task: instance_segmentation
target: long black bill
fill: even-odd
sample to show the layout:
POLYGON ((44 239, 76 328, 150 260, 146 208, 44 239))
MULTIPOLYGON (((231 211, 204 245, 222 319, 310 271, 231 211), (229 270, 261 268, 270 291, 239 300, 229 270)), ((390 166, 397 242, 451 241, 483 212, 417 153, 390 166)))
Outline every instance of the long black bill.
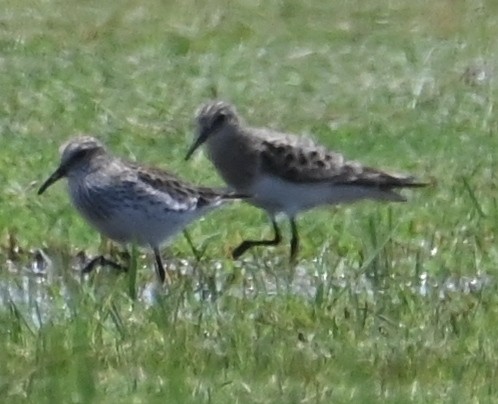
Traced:
POLYGON ((207 132, 200 132, 198 136, 193 143, 189 149, 185 157, 185 160, 188 160, 192 155, 198 147, 199 147, 206 141, 208 134, 207 132))
POLYGON ((38 191, 38 195, 41 195, 46 189, 65 175, 64 171, 60 166, 42 185, 39 189, 38 191))

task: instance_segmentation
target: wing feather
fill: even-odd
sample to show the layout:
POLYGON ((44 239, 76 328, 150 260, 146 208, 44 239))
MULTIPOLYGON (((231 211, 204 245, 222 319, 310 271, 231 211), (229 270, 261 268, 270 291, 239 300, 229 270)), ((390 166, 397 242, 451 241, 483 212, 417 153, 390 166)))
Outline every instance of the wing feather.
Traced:
POLYGON ((207 187, 198 187, 185 181, 180 179, 175 175, 163 169, 152 167, 148 167, 134 163, 127 162, 127 166, 136 174, 137 178, 144 188, 149 188, 148 192, 152 191, 156 193, 158 197, 163 200, 166 198, 166 204, 170 206, 171 210, 180 211, 188 211, 209 206, 215 206, 228 199, 241 198, 241 195, 231 193, 224 189, 220 189, 207 187))
POLYGON ((389 173, 363 165, 358 162, 346 159, 342 154, 329 150, 307 138, 273 132, 260 133, 260 148, 262 169, 271 174, 292 182, 300 183, 311 182, 328 182, 339 185, 354 185, 370 187, 377 187, 385 190, 401 187, 420 187, 428 184, 419 182, 413 177, 389 173))

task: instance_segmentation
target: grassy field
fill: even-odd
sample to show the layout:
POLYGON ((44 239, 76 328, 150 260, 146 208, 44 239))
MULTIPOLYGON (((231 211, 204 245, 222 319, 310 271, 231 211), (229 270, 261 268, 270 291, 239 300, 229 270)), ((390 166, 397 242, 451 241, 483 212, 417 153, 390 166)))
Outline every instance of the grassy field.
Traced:
POLYGON ((498 3, 491 1, 440 0, 402 1, 245 0, 119 1, 6 0, 0 14, 0 346, 0 396, 3 402, 169 402, 167 403, 491 402, 498 398, 498 298, 496 293, 498 216, 497 189, 498 118, 493 105, 497 97, 498 3), (303 215, 299 221, 302 246, 297 269, 287 265, 289 229, 285 227, 286 242, 275 249, 255 249, 240 262, 230 260, 230 250, 245 238, 270 236, 270 228, 262 212, 241 203, 216 212, 189 228, 194 243, 206 253, 197 264, 185 239, 180 235, 164 253, 183 274, 166 294, 154 287, 151 256, 136 253, 137 279, 103 268, 87 280, 74 276, 73 257, 83 249, 89 256, 112 249, 74 212, 62 183, 38 198, 36 189, 57 165, 59 145, 76 132, 93 133, 119 155, 168 168, 199 184, 222 184, 208 160, 199 152, 189 164, 182 159, 194 135, 193 115, 199 104, 214 97, 232 101, 251 125, 263 125, 307 135, 370 165, 413 173, 436 184, 425 190, 408 193, 409 203, 393 205, 369 203, 322 209, 303 215), (54 262, 47 273, 39 273, 36 258, 40 249, 54 262))

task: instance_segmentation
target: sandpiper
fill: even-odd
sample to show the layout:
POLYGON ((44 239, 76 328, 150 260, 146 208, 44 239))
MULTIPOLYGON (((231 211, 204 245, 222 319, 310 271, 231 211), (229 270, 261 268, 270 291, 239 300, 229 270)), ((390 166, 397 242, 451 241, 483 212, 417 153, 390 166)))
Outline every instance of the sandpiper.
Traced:
POLYGON ((270 218, 274 229, 274 238, 270 240, 244 240, 233 252, 233 257, 237 258, 250 248, 259 245, 278 245, 282 239, 275 217, 281 213, 289 217, 292 234, 290 249, 291 262, 295 257, 300 243, 295 219, 298 213, 321 205, 330 204, 349 203, 364 199, 395 201, 406 201, 404 197, 394 191, 398 188, 422 187, 428 184, 417 181, 414 177, 394 174, 364 166, 355 161, 347 160, 343 155, 329 150, 308 138, 274 131, 266 128, 252 128, 246 126, 231 104, 220 101, 212 101, 200 107, 196 115, 198 135, 186 155, 187 160, 199 146, 206 142, 208 156, 227 184, 238 192, 248 193, 252 197, 246 201, 266 211, 270 218))
POLYGON ((166 275, 160 254, 159 247, 171 237, 183 230, 188 224, 224 202, 241 196, 231 192, 205 187, 197 187, 178 179, 175 175, 163 170, 125 161, 110 154, 101 142, 90 136, 79 136, 71 139, 60 148, 60 165, 40 188, 37 194, 41 194, 52 184, 63 177, 67 178, 70 197, 74 205, 82 216, 101 233, 110 239, 123 243, 135 243, 142 246, 150 246, 154 252, 159 279, 164 282, 166 275))

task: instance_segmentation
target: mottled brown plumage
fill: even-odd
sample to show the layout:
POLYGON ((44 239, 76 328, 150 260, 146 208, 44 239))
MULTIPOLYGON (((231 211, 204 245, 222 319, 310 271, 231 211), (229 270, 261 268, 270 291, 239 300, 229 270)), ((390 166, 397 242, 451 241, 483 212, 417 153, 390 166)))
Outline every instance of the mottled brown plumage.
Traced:
POLYGON ((215 101, 203 105, 198 111, 196 116, 199 132, 196 140, 187 153, 187 159, 201 144, 206 143, 208 155, 222 177, 232 189, 250 194, 249 202, 266 210, 272 219, 275 232, 275 239, 267 241, 246 241, 234 251, 234 256, 238 256, 252 246, 260 244, 273 245, 280 241, 280 234, 274 218, 279 213, 285 213, 290 219, 293 231, 291 243, 291 258, 297 251, 298 237, 294 220, 297 213, 322 205, 352 202, 363 199, 405 201, 404 197, 393 190, 397 188, 424 187, 425 183, 417 181, 414 177, 390 173, 363 165, 358 162, 346 159, 342 154, 330 150, 308 138, 275 131, 265 128, 252 128, 244 125, 233 106, 225 102, 215 101))
POLYGON ((63 177, 67 177, 70 196, 74 205, 85 219, 107 237, 122 243, 134 243, 151 247, 155 255, 158 274, 162 282, 166 278, 159 251, 159 247, 170 238, 179 233, 190 223, 228 200, 242 197, 235 193, 208 187, 197 187, 182 180, 167 171, 123 160, 110 154, 101 142, 91 136, 80 136, 71 139, 61 147, 61 160, 58 168, 40 188, 38 194, 42 193, 52 184, 63 177))

